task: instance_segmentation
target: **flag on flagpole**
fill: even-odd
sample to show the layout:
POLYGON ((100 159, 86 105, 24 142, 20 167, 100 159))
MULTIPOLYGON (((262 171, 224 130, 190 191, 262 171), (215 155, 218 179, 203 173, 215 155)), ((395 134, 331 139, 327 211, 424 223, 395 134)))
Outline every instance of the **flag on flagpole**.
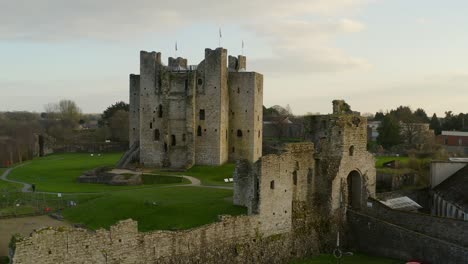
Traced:
POLYGON ((242 50, 244 47, 244 41, 242 39, 242 50))
POLYGON ((222 35, 221 28, 219 28, 219 37, 222 38, 222 35))
POLYGON ((177 40, 175 43, 175 51, 179 50, 178 49, 177 44, 177 40))

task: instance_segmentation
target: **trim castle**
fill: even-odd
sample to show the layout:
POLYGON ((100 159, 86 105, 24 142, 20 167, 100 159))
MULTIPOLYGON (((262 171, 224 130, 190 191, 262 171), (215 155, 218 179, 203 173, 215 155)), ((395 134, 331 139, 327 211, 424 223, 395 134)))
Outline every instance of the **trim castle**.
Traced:
POLYGON ((141 163, 147 166, 182 168, 188 168, 195 164, 206 165, 220 165, 228 161, 234 161, 241 158, 253 162, 262 156, 263 75, 246 71, 246 56, 227 56, 227 49, 218 48, 214 50, 205 49, 205 59, 197 65, 188 65, 186 58, 169 58, 167 67, 161 63, 161 53, 141 51, 140 56, 140 75, 130 75, 130 148, 136 155, 141 163))

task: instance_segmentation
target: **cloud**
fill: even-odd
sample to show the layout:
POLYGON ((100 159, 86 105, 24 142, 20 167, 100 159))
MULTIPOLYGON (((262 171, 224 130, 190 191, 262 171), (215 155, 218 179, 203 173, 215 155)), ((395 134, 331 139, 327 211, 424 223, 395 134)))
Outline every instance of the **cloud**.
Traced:
POLYGON ((192 1, 138 0, 133 1, 121 0, 82 0, 78 1, 56 0, 17 0, 13 1, 3 1, 0 11, 0 39, 7 40, 16 39, 39 40, 62 40, 82 38, 105 39, 124 39, 129 36, 157 31, 170 31, 189 24, 199 22, 234 22, 240 24, 248 24, 254 21, 258 21, 274 23, 277 19, 310 15, 323 15, 334 14, 358 7, 368 1, 362 0, 297 0, 293 1, 273 0, 246 0, 230 1, 208 0, 192 1))
POLYGON ((371 66, 363 59, 354 57, 335 47, 333 42, 336 37, 343 34, 353 34, 365 30, 365 25, 355 20, 345 18, 372 0, 296 0, 292 1, 276 0, 244 0, 230 1, 208 0, 193 1, 141 0, 130 1, 124 0, 81 0, 77 1, 55 0, 16 0, 5 2, 0 10, 0 40, 18 40, 32 42, 71 42, 79 40, 103 40, 120 41, 137 40, 143 37, 161 33, 175 32, 183 27, 200 23, 239 25, 244 31, 253 32, 267 43, 275 55, 269 58, 251 58, 252 65, 258 65, 258 70, 269 71, 303 72, 310 71, 337 71, 371 66))

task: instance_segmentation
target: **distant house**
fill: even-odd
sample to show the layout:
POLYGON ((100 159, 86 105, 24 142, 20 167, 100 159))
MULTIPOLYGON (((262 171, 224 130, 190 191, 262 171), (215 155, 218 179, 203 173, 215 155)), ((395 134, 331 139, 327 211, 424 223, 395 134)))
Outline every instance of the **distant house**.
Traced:
POLYGON ((368 121, 368 141, 376 141, 379 134, 378 129, 381 125, 381 121, 368 121))
POLYGON ((468 132, 454 131, 442 131, 441 135, 436 136, 436 142, 444 146, 448 153, 458 153, 468 155, 468 132))
POLYGON ((431 162, 431 174, 432 200, 431 213, 437 216, 454 218, 468 221, 468 162, 441 161, 431 162))

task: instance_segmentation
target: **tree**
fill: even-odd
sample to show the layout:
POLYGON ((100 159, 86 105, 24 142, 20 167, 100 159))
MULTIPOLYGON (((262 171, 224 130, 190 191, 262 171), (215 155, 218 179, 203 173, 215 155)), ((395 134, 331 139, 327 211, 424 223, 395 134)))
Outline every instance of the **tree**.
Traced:
POLYGON ((381 111, 377 112, 376 112, 374 116, 374 121, 381 121, 383 120, 385 116, 383 112, 381 111))
POLYGON ((426 113, 422 108, 418 108, 413 114, 416 122, 423 123, 430 123, 430 119, 428 117, 426 113))
POLYGON ((379 134, 377 138, 377 142, 383 146, 385 148, 389 148, 393 146, 397 145, 401 143, 400 129, 400 125, 398 121, 391 115, 387 114, 382 121, 381 125, 378 129, 379 134))
POLYGON ((111 137, 113 140, 122 141, 128 141, 129 137, 129 112, 127 111, 121 110, 117 110, 111 117, 109 121, 109 125, 111 137))
POLYGON ((430 128, 433 129, 436 135, 440 135, 442 130, 441 125, 439 119, 435 113, 434 113, 430 121, 430 128))
POLYGON ((110 120, 115 113, 120 110, 127 112, 129 111, 129 104, 126 103, 122 101, 116 102, 118 103, 113 104, 106 109, 101 116, 101 120, 100 124, 103 125, 108 125, 110 121, 110 120))

